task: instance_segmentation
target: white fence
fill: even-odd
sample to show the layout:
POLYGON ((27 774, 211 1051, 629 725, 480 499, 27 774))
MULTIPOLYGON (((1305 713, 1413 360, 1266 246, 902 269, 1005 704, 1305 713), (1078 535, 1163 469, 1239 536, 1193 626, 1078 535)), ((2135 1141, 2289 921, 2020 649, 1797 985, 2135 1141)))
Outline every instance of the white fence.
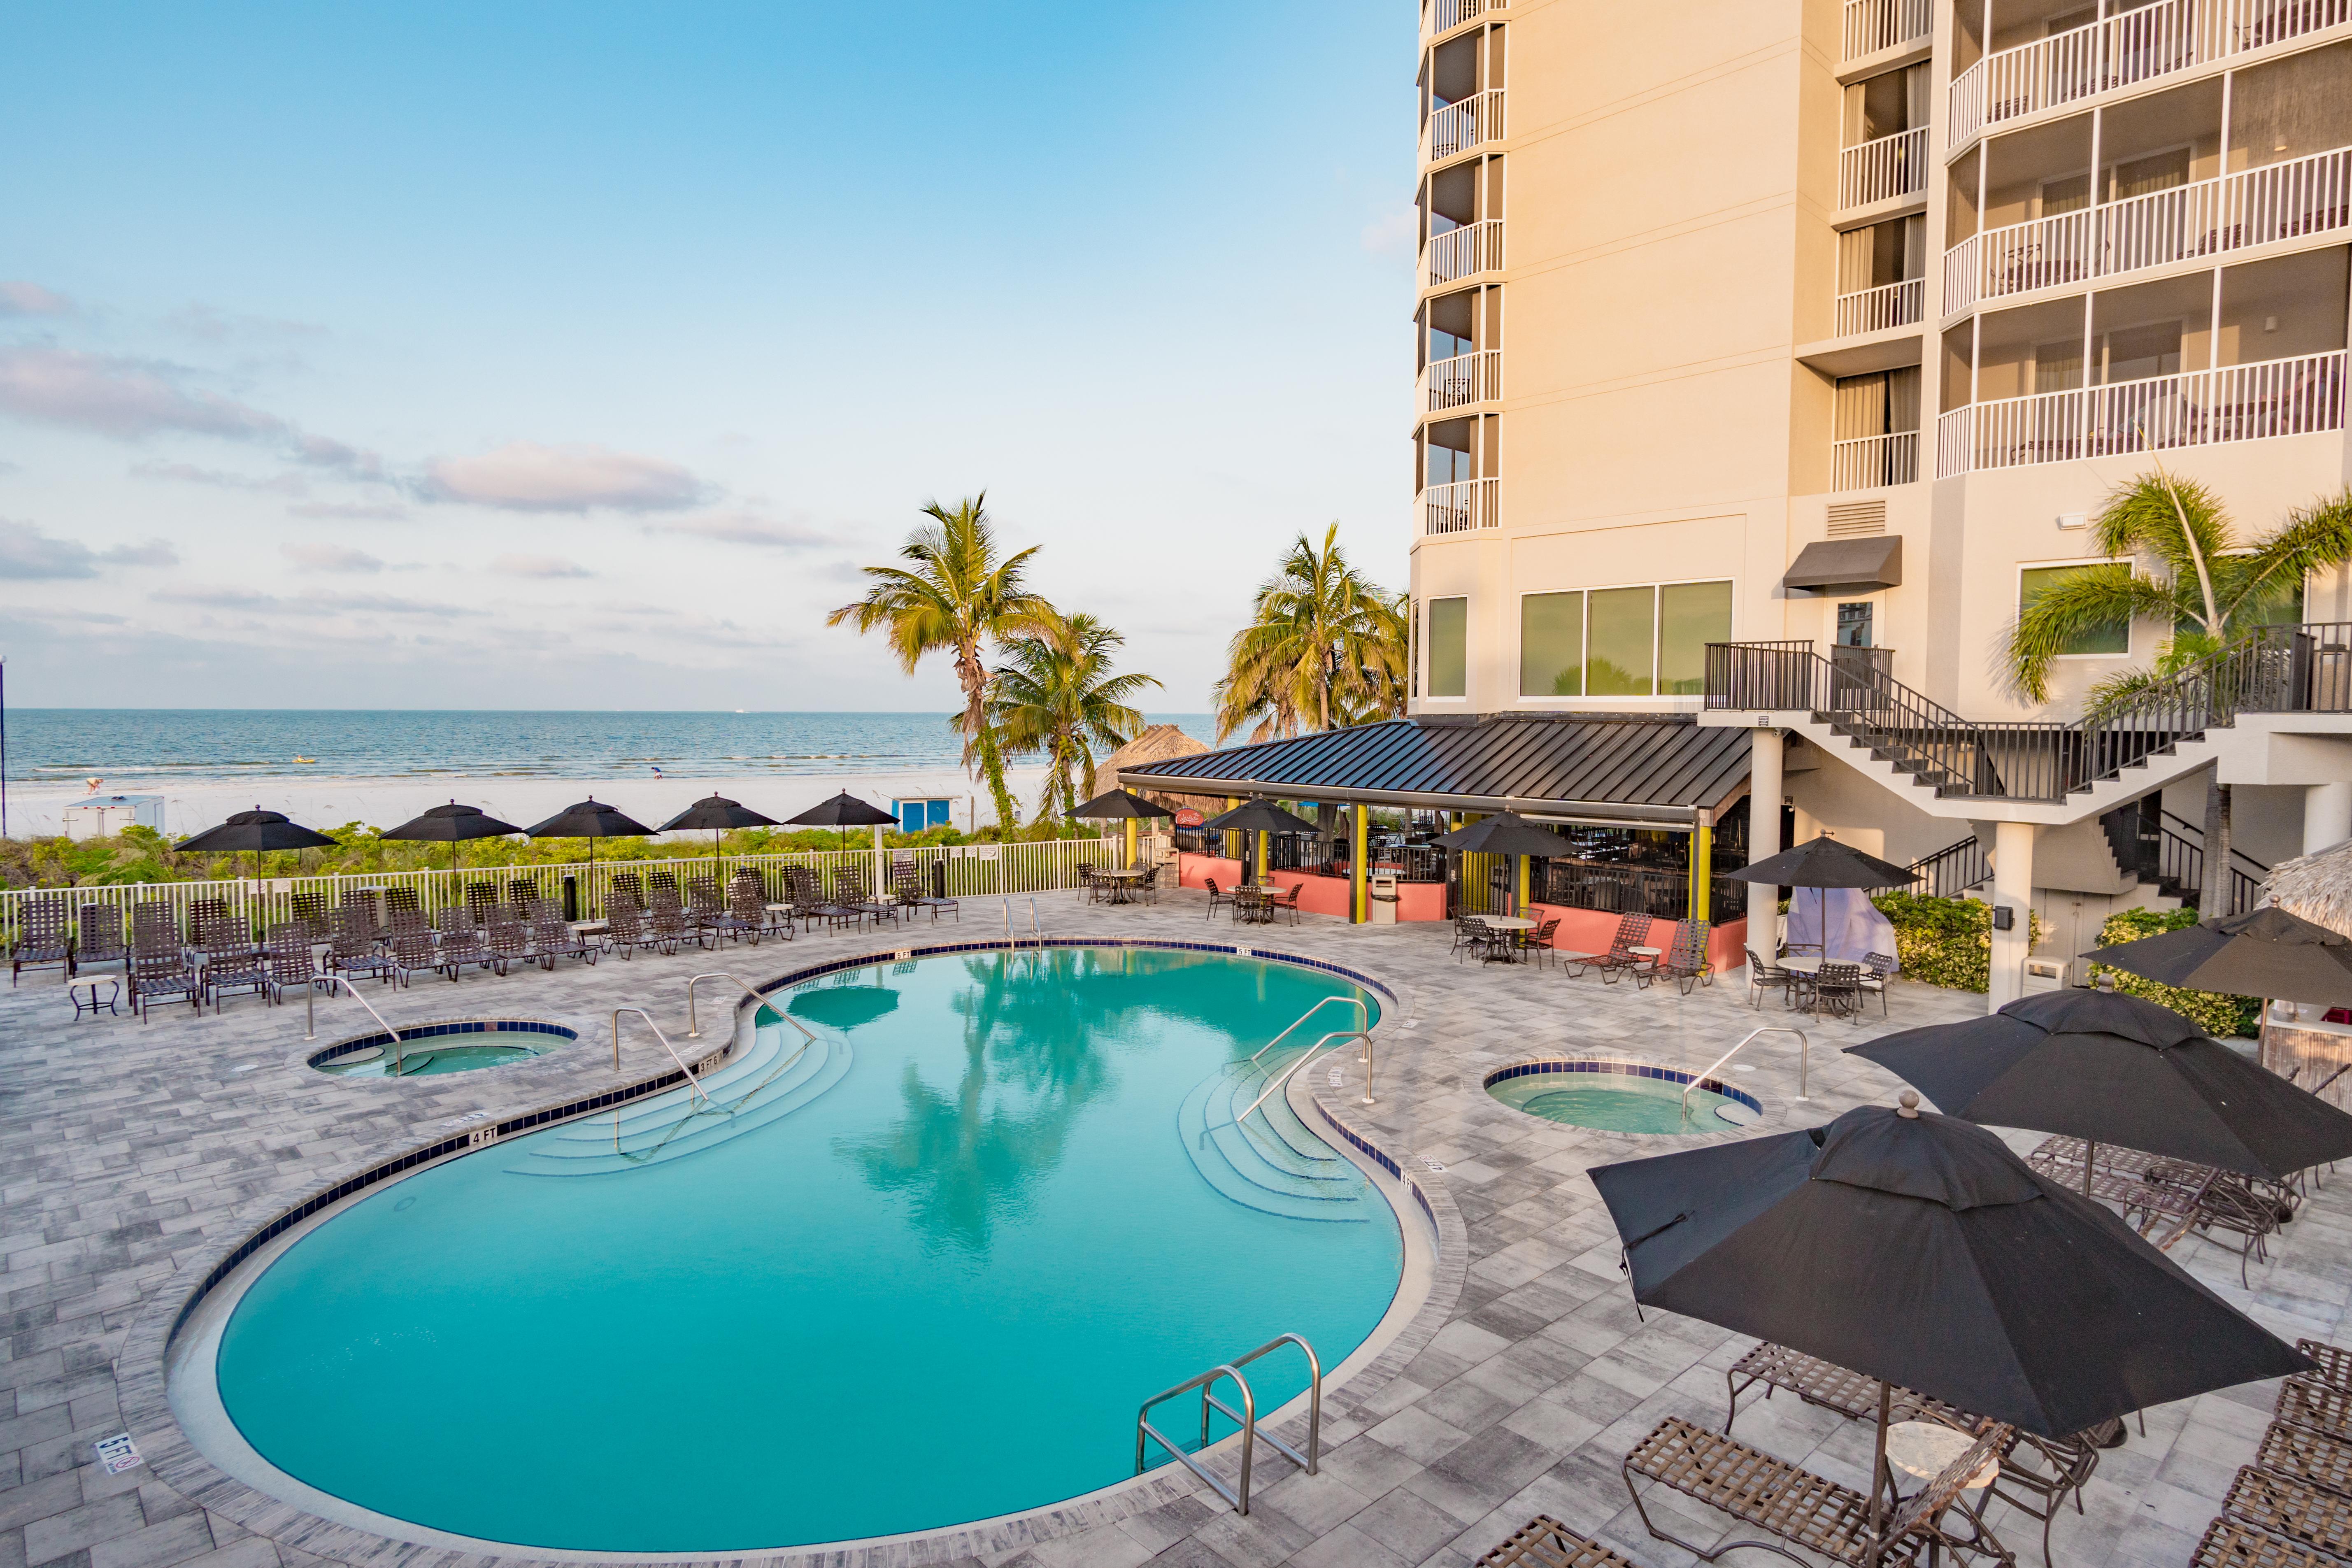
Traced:
POLYGON ((2338 148, 2189 184, 1988 231, 1948 250, 1943 310, 1948 313, 1990 300, 2352 226, 2352 148, 2338 148))
POLYGON ((1933 0, 1846 0, 1843 9, 1842 61, 1850 61, 1927 37, 1932 28, 1933 0))
POLYGON ((1435 110, 1430 116, 1428 155, 1431 162, 1443 161, 1481 144, 1500 139, 1507 134, 1503 89, 1490 89, 1435 110))
POLYGON ((1850 209, 1924 192, 1928 183, 1928 131, 1923 126, 1843 149, 1840 170, 1840 207, 1850 209))
POLYGON ((1426 409, 1434 412, 1501 397, 1501 351, 1478 351, 1433 362, 1426 370, 1426 409))
POLYGON ((414 889, 428 912, 465 902, 467 888, 487 884, 505 900, 521 884, 538 897, 564 901, 583 920, 604 915, 615 876, 635 876, 643 888, 655 874, 667 873, 683 889, 696 878, 731 879, 739 867, 759 870, 772 897, 784 893, 784 868, 806 868, 831 882, 844 869, 873 889, 887 888, 896 865, 913 864, 926 893, 938 884, 948 897, 980 897, 1075 888, 1078 863, 1115 864, 1124 852, 1116 837, 883 850, 878 858, 870 844, 842 850, 675 859, 585 862, 254 879, 231 879, 0 890, 0 931, 17 931, 26 900, 59 898, 74 908, 101 903, 122 909, 127 933, 132 905, 152 901, 165 902, 184 931, 191 904, 215 900, 257 931, 293 916, 296 898, 322 899, 328 908, 397 888, 414 889))
POLYGON ((1498 480, 1486 478, 1428 487, 1422 494, 1425 533, 1436 535, 1498 526, 1498 480))
POLYGON ((1424 274, 1430 286, 1438 286, 1484 271, 1500 268, 1503 265, 1503 223, 1498 219, 1474 223, 1433 236, 1425 248, 1424 274))
POLYGON ((2308 355, 1976 404, 1942 416, 1937 426, 1937 476, 2115 455, 2340 430, 2345 425, 2346 352, 2308 355))
POLYGON ((1919 436, 1915 430, 1832 442, 1832 490, 1853 490, 1911 483, 1917 479, 1919 436))
POLYGON ((1871 332, 1919 322, 1924 300, 1924 279, 1913 279, 1837 296, 1835 302, 1834 332, 1840 336, 1871 332))
POLYGON ((1488 11, 1507 8, 1510 0, 1433 0, 1433 33, 1442 34, 1488 11))
POLYGON ((1954 148, 1980 129, 2352 21, 2352 0, 2159 0, 2076 28, 1987 56, 1955 79, 1948 91, 1948 142, 1954 148))

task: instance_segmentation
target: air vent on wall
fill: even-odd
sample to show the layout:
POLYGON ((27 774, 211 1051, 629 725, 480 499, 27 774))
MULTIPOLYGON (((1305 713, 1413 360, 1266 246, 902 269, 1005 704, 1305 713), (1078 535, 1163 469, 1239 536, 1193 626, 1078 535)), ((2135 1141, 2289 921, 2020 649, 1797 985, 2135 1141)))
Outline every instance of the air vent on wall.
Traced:
POLYGON ((1881 534, 1885 531, 1885 500, 1881 499, 1829 505, 1827 512, 1827 535, 1832 538, 1881 534))

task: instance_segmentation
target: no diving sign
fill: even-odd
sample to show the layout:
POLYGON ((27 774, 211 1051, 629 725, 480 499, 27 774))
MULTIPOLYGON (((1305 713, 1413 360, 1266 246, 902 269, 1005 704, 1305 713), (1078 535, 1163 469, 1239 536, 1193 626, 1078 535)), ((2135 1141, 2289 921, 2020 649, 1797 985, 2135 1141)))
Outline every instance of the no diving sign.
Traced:
POLYGON ((121 1474, 142 1466, 143 1461, 131 1436, 126 1432, 92 1444, 99 1459, 110 1474, 121 1474))

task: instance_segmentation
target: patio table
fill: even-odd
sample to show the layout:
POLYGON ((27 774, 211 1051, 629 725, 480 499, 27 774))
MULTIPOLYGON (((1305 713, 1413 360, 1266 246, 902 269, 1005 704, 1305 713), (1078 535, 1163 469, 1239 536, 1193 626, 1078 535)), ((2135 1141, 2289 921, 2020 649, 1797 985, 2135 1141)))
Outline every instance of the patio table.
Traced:
MULTIPOLYGON (((1538 922, 1526 918, 1500 916, 1479 916, 1482 924, 1489 931, 1509 936, 1536 929, 1538 922)), ((1512 943, 1506 942, 1488 945, 1483 956, 1486 962, 1517 963, 1512 943)))
POLYGON ((1141 867, 1119 869, 1098 869, 1093 875, 1108 884, 1109 894, 1108 901, 1113 904, 1129 904, 1134 901, 1134 889, 1147 873, 1141 867))

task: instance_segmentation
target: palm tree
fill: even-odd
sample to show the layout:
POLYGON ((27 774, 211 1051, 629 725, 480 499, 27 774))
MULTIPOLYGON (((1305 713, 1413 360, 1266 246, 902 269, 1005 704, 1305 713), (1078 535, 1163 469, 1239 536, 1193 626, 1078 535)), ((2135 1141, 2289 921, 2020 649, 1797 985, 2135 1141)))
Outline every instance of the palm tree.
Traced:
MULTIPOLYGON (((2087 711, 2095 717, 2189 668, 2242 643, 2284 615, 2299 616, 2303 586, 2309 574, 2352 560, 2352 492, 2295 510, 2277 528, 2252 544, 2241 543, 2221 499, 2203 484, 2171 477, 2160 467, 2111 491, 2092 524, 2096 554, 2132 562, 2125 571, 2074 573, 2040 593, 2022 609, 2008 637, 2005 656, 2009 679, 2021 696, 2045 701, 2052 662, 2084 637, 2139 619, 2157 620, 2173 628, 2149 669, 2122 672, 2098 682, 2088 694, 2087 711)), ((2211 915, 2230 910, 2230 790, 2214 777, 2208 784, 2202 907, 2211 915)))
POLYGON ((1039 802, 1039 821, 1067 814, 1095 793, 1096 747, 1117 749, 1140 731, 1144 716, 1129 701, 1160 682, 1144 673, 1112 675, 1113 657, 1125 641, 1122 635, 1087 614, 1045 613, 1034 633, 1005 644, 1006 662, 995 671, 989 710, 1008 751, 1045 752, 1049 762, 1039 802))
POLYGON ((1404 622, 1399 605, 1349 563, 1337 542, 1338 523, 1331 523, 1319 548, 1302 532, 1255 595, 1253 619, 1228 645, 1228 672, 1215 688, 1219 740, 1255 720, 1252 741, 1297 735, 1303 725, 1318 731, 1402 712, 1405 654, 1404 622))
POLYGON ((864 597, 828 615, 828 626, 850 622, 862 633, 882 629, 904 669, 910 674, 926 654, 950 652, 966 705, 953 723, 965 736, 965 764, 984 777, 1001 826, 1009 833, 1017 818, 1005 781, 1002 746, 986 710, 990 677, 984 659, 984 647, 1028 633, 1051 608, 1043 598, 1025 590, 1022 573, 1035 546, 1000 560, 992 525, 984 511, 985 492, 949 510, 934 500, 922 510, 932 521, 915 528, 898 553, 908 565, 864 567, 869 584, 864 597))

